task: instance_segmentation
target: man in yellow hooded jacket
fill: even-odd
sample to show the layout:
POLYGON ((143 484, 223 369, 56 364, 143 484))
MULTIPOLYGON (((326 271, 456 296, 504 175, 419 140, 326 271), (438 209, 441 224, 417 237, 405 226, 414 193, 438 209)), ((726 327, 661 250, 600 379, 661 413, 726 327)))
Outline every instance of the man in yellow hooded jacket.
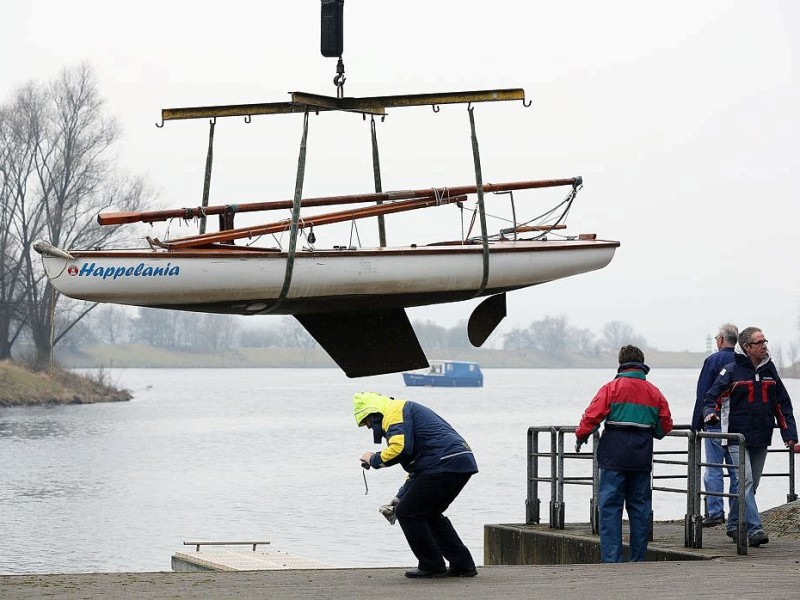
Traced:
POLYGON ((365 452, 360 459, 363 467, 376 469, 399 464, 408 472, 408 477, 393 500, 396 516, 412 551, 418 560, 418 568, 405 572, 408 578, 431 578, 452 576, 469 577, 477 574, 473 558, 444 512, 463 489, 471 475, 479 471, 470 446, 448 423, 431 409, 415 402, 399 400, 373 392, 362 392, 354 395, 354 415, 358 427, 365 426, 372 430, 375 444, 385 438, 387 445, 381 452, 365 452), (449 562, 449 570, 444 561, 449 562))

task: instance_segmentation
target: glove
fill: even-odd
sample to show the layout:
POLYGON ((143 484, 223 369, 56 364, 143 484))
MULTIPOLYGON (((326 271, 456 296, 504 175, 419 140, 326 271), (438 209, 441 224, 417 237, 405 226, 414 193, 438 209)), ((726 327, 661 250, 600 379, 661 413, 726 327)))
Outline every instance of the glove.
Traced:
POLYGON ((386 504, 379 507, 379 512, 388 520, 391 525, 395 525, 397 518, 395 512, 396 506, 399 502, 399 498, 394 497, 386 504))
POLYGON ((365 470, 370 470, 371 466, 370 462, 374 453, 370 452, 365 452, 360 459, 361 465, 365 470))
POLYGON ((710 413, 705 417, 704 422, 704 423, 709 424, 715 424, 719 422, 720 421, 719 416, 715 413, 710 413))
POLYGON ((575 451, 576 453, 580 453, 580 449, 581 447, 585 442, 585 440, 581 440, 579 438, 576 442, 575 447, 575 451))

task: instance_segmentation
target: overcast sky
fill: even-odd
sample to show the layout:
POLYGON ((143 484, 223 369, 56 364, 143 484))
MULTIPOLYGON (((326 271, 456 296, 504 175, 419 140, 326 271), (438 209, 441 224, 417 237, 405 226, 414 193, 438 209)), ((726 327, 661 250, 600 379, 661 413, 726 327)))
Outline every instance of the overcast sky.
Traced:
MULTIPOLYGON (((518 103, 479 104, 474 108, 485 182, 584 176, 585 184, 569 217, 570 233, 591 232, 623 244, 611 264, 601 271, 512 293, 503 332, 549 315, 567 315, 572 325, 597 332, 609 320, 627 321, 650 345, 661 349, 702 351, 720 322, 762 326, 768 339, 786 349, 798 336, 798 230, 797 209, 800 6, 795 0, 611 1, 521 2, 517 0, 345 0, 345 96, 359 96, 522 87, 533 104, 525 109, 518 103)), ((30 80, 49 81, 63 69, 87 60, 97 72, 100 90, 124 131, 117 149, 124 170, 147 177, 158 194, 159 207, 197 206, 200 202, 208 131, 206 120, 169 122, 159 130, 160 108, 284 101, 291 90, 334 95, 335 60, 320 55, 320 0, 240 2, 134 2, 4 0, 0 28, 0 100, 30 80)), ((379 127, 384 190, 472 184, 474 180, 466 107, 452 105, 435 114, 427 107, 395 109, 379 127)), ((224 119, 217 124, 211 203, 292 198, 302 121, 301 115, 224 119)), ((311 116, 304 196, 373 192, 368 123, 358 115, 311 116)), ((457 212, 443 207, 387 219, 389 243, 406 243, 428 235, 457 212)), ((430 319, 449 327, 468 317, 474 302, 412 310, 412 319, 430 319)), ((539 208, 564 195, 562 190, 524 200, 539 208)), ((318 230, 319 246, 346 243, 318 230)), ((361 224, 362 241, 369 240, 368 226, 361 224)))

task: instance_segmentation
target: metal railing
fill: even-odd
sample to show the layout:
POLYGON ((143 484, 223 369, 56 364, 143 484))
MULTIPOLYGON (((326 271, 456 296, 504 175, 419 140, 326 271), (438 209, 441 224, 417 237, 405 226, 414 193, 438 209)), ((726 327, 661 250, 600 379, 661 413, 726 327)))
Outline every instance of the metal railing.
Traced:
MULTIPOLYGON (((597 533, 597 494, 599 479, 599 473, 595 453, 564 452, 564 434, 575 432, 576 426, 555 426, 553 427, 529 427, 528 432, 528 490, 526 502, 526 523, 541 523, 541 502, 538 491, 540 483, 550 483, 550 514, 549 523, 551 528, 564 529, 565 520, 564 485, 592 485, 592 493, 590 519, 593 533, 597 533), (564 459, 592 460, 592 477, 583 476, 567 477, 564 474, 564 459), (539 438, 542 433, 550 434, 550 452, 540 452, 539 438), (541 475, 539 461, 546 457, 550 463, 549 475, 541 475)), ((595 448, 600 435, 596 433, 591 437, 595 448)))
MULTIPOLYGON (((708 496, 718 496, 738 499, 738 521, 737 554, 747 554, 747 526, 745 516, 744 452, 739 452, 739 464, 719 464, 702 462, 702 439, 723 439, 743 445, 744 437, 740 434, 690 431, 689 426, 678 425, 667 437, 687 439, 685 449, 654 450, 652 478, 653 491, 686 494, 686 511, 684 519, 684 542, 686 547, 702 548, 702 535, 703 507, 708 496), (701 467, 717 467, 736 470, 740 473, 738 490, 735 494, 723 492, 708 492, 702 489, 701 467), (662 480, 685 480, 686 488, 658 485, 662 480), (663 473, 659 465, 683 467, 683 472, 663 473)), ((539 491, 540 484, 550 484, 549 528, 564 529, 566 517, 565 485, 591 486, 591 496, 589 504, 589 519, 592 533, 598 533, 599 515, 598 499, 599 475, 596 453, 599 433, 592 434, 591 452, 579 453, 572 450, 576 426, 544 426, 529 428, 527 438, 527 479, 526 524, 541 523, 541 497, 539 491), (567 465, 592 460, 591 474, 567 474, 567 465), (571 434, 568 444, 569 451, 564 450, 566 434, 571 434), (542 467, 541 460, 550 464, 546 473, 542 467), (541 437, 550 436, 545 449, 541 437)), ((788 477, 787 503, 796 500, 794 452, 788 450, 788 472, 763 473, 761 477, 788 477)), ((651 511, 650 539, 653 540, 653 516, 651 511)), ((781 449, 770 449, 769 453, 787 453, 781 449)))
POLYGON ((269 545, 271 541, 184 541, 182 545, 189 546, 196 546, 196 552, 200 552, 200 547, 203 546, 237 545, 245 545, 252 546, 252 551, 255 552, 258 545, 269 545))
MULTIPOLYGON (((745 453, 739 453, 739 464, 721 464, 702 462, 702 439, 719 439, 744 445, 744 435, 709 432, 692 432, 688 426, 677 426, 667 437, 682 437, 687 439, 687 450, 654 450, 653 465, 653 491, 686 494, 686 512, 684 518, 684 543, 686 547, 702 548, 703 514, 702 509, 704 505, 702 498, 711 495, 738 499, 738 512, 737 553, 741 555, 747 555, 747 525, 745 517, 745 485, 739 485, 737 493, 707 492, 702 489, 701 467, 725 467, 735 470, 742 475, 745 471, 744 463, 745 453), (680 465, 686 468, 686 475, 656 473, 656 465, 680 465), (657 480, 686 479, 686 489, 660 486, 656 485, 657 480), (686 456, 686 460, 667 460, 660 456, 686 456)), ((741 476, 738 481, 744 481, 741 476)))

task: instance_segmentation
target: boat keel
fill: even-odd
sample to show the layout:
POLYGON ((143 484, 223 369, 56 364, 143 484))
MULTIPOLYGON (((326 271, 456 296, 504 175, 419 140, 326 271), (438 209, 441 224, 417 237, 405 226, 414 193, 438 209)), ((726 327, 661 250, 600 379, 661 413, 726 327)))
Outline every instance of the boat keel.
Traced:
POLYGON ((478 305, 473 311, 468 322, 468 337, 472 345, 479 348, 488 338, 507 314, 506 305, 506 296, 504 292, 487 298, 478 305))
POLYGON ((423 368, 428 366, 428 362, 404 309, 400 308, 391 310, 324 313, 307 313, 293 315, 350 378, 376 375, 423 368))

